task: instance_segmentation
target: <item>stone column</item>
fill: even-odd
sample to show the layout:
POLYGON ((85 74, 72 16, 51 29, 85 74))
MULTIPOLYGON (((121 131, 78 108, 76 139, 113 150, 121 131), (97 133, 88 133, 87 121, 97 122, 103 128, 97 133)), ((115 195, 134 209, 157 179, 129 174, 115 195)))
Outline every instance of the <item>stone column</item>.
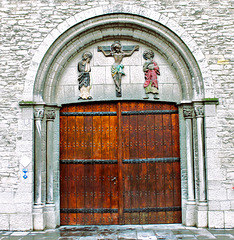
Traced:
POLYGON ((193 109, 191 105, 184 105, 183 110, 185 120, 186 124, 186 145, 187 165, 187 169, 188 189, 188 198, 186 204, 186 225, 189 226, 195 226, 196 222, 196 216, 195 212, 196 206, 195 198, 194 177, 194 168, 193 147, 193 130, 192 125, 193 113, 193 109))
POLYGON ((207 207, 206 186, 206 169, 205 164, 204 145, 205 141, 204 140, 204 106, 200 103, 195 103, 194 108, 196 118, 197 132, 197 136, 198 156, 198 162, 199 188, 197 212, 197 227, 207 227, 207 207))
POLYGON ((35 124, 34 131, 34 180, 34 197, 33 218, 33 225, 35 230, 43 230, 44 228, 44 206, 42 202, 42 149, 42 121, 44 117, 44 105, 37 105, 34 109, 34 120, 35 124))
POLYGON ((46 113, 46 131, 47 135, 46 142, 46 210, 46 228, 52 228, 52 229, 56 227, 55 214, 55 209, 54 198, 53 194, 54 190, 53 185, 54 187, 54 180, 53 178, 54 174, 54 169, 53 165, 54 161, 53 156, 53 123, 56 116, 55 110, 51 109, 48 109, 46 113))

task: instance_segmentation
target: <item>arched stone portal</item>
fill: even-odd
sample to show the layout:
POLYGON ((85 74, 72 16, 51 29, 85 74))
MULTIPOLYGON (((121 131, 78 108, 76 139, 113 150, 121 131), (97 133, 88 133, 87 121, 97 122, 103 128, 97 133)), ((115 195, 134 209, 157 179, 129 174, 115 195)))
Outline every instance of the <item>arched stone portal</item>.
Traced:
POLYGON ((155 58, 162 67, 161 77, 159 81, 160 99, 156 101, 177 103, 179 107, 181 159, 182 207, 183 223, 192 226, 207 227, 206 176, 205 169, 204 118, 204 109, 205 99, 213 97, 213 88, 206 83, 210 76, 207 65, 201 52, 187 32, 172 20, 163 15, 141 7, 119 6, 111 5, 106 8, 102 7, 82 12, 68 19, 51 32, 41 45, 34 57, 26 78, 24 100, 19 104, 30 107, 34 114, 34 173, 35 179, 34 188, 33 224, 35 229, 53 228, 59 224, 59 105, 78 102, 78 86, 76 85, 77 73, 74 69, 83 52, 87 50, 94 54, 92 66, 93 70, 92 94, 93 98, 91 102, 99 101, 128 100, 143 100, 143 82, 141 69, 143 62, 142 54, 144 50, 150 48, 155 52, 155 58), (126 45, 138 44, 140 50, 132 60, 124 62, 127 74, 123 87, 124 94, 120 99, 111 93, 114 83, 109 80, 108 70, 111 65, 97 50, 97 45, 107 45, 115 40, 119 40, 126 45), (134 88, 134 93, 130 92, 130 87, 134 88), (105 72, 105 80, 103 78, 102 71, 105 72))

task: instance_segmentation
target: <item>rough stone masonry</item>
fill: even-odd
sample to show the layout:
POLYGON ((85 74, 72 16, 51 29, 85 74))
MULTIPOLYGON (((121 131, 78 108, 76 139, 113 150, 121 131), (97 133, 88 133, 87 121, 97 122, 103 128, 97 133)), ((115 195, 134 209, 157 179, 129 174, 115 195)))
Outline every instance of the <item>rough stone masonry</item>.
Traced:
MULTIPOLYGON (((219 104, 212 107, 206 107, 207 118, 205 123, 206 131, 206 139, 211 147, 206 150, 206 157, 211 160, 206 162, 208 213, 208 226, 212 228, 234 228, 234 142, 233 138, 234 126, 234 67, 233 46, 234 2, 230 0, 216 1, 217 0, 185 1, 179 0, 161 1, 130 0, 126 1, 120 0, 111 1, 105 0, 100 1, 82 0, 73 1, 69 0, 23 0, 19 1, 3 0, 0 3, 0 89, 0 230, 29 230, 33 228, 32 212, 33 200, 33 164, 28 165, 28 178, 24 180, 22 171, 23 167, 21 163, 22 157, 32 159, 33 153, 27 149, 33 149, 33 115, 30 110, 20 108, 19 103, 22 99, 25 88, 25 79, 33 58, 44 39, 56 28, 76 14, 99 7, 106 8, 110 5, 127 5, 131 8, 138 7, 149 9, 165 17, 161 22, 165 21, 165 27, 168 19, 173 19, 192 39, 196 44, 208 63, 206 67, 211 74, 211 78, 204 78, 205 85, 213 92, 212 98, 218 98, 219 104)), ((59 29, 62 33, 68 29, 59 29)), ((34 84, 33 78, 30 84, 34 84)))

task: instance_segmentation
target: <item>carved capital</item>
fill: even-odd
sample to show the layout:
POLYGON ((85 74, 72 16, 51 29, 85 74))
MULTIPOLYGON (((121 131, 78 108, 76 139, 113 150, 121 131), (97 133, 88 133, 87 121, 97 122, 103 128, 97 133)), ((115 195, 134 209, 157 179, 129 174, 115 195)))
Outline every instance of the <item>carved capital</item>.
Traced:
POLYGON ((56 116, 56 114, 55 110, 48 110, 46 113, 46 120, 49 121, 54 121, 54 120, 56 116))
POLYGON ((37 120, 42 120, 44 116, 44 109, 34 109, 34 119, 37 120))
POLYGON ((198 106, 194 106, 195 117, 196 116, 197 118, 201 118, 204 117, 204 106, 202 105, 198 106))
POLYGON ((193 110, 192 106, 184 106, 183 109, 184 118, 193 118, 193 110))

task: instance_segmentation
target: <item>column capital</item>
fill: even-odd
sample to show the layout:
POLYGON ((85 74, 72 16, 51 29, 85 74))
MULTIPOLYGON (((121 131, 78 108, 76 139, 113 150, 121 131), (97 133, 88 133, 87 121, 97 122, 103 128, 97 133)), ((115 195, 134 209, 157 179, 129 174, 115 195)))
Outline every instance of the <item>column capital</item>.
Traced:
POLYGON ((34 111, 34 119, 37 120, 41 120, 42 121, 44 117, 44 108, 35 108, 34 111))
POLYGON ((56 116, 56 114, 55 110, 47 110, 46 113, 46 120, 49 121, 54 121, 56 116))
POLYGON ((196 118, 203 118, 204 116, 204 105, 195 105, 194 108, 194 110, 196 118))
POLYGON ((193 118, 193 110, 192 106, 188 105, 184 105, 183 108, 184 119, 185 118, 191 118, 189 119, 193 118))

